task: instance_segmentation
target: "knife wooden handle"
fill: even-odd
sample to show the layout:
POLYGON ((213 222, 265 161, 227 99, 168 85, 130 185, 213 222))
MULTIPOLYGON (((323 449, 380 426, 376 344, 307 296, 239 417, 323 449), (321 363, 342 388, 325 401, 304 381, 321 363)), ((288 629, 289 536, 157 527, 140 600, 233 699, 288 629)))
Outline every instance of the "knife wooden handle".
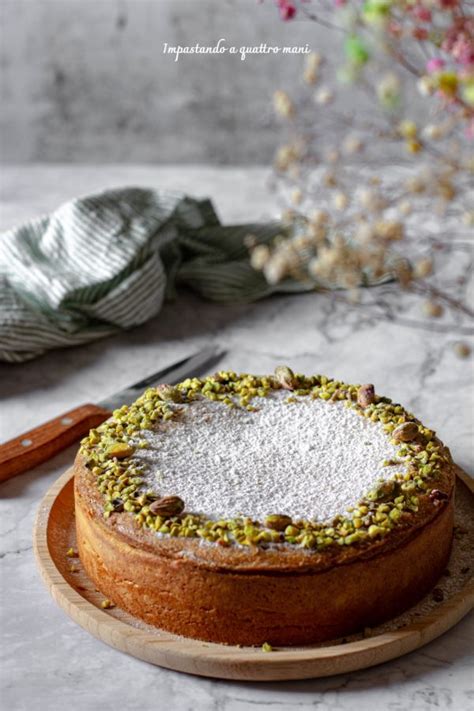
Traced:
POLYGON ((85 404, 63 414, 23 434, 0 445, 0 482, 5 481, 46 461, 64 449, 73 444, 92 428, 97 426, 111 416, 111 412, 93 404, 85 404))

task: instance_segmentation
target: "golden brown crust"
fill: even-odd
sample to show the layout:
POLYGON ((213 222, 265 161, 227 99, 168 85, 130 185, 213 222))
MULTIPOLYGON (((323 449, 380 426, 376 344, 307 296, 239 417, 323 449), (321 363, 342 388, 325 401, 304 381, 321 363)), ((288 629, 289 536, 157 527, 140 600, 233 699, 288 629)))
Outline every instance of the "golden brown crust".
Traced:
POLYGON ((133 516, 127 513, 115 514, 105 521, 102 511, 102 499, 94 483, 94 478, 79 455, 75 465, 76 513, 79 551, 85 570, 101 591, 114 602, 138 617, 152 624, 185 636, 235 644, 303 644, 321 641, 350 633, 365 626, 371 626, 400 612, 426 593, 442 572, 450 552, 453 521, 454 470, 447 464, 435 485, 449 497, 435 505, 427 494, 420 497, 419 509, 405 526, 401 524, 386 537, 358 546, 335 546, 319 552, 288 546, 267 549, 235 546, 224 548, 195 539, 160 537, 149 530, 136 527, 133 516))

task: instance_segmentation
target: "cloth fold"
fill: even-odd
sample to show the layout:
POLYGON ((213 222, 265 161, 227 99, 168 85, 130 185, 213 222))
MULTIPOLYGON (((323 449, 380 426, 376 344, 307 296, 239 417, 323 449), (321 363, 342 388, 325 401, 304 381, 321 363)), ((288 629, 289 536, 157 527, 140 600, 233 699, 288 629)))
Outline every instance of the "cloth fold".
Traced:
POLYGON ((138 188, 123 188, 69 201, 48 216, 34 220, 0 235, 0 359, 9 362, 22 362, 37 357, 49 349, 85 343, 142 324, 159 312, 165 299, 172 298, 180 285, 186 285, 207 299, 224 303, 254 301, 275 292, 305 291, 313 287, 289 280, 275 286, 269 285, 262 274, 251 268, 244 239, 250 233, 264 244, 283 231, 279 223, 222 226, 209 200, 196 200, 178 193, 138 188))

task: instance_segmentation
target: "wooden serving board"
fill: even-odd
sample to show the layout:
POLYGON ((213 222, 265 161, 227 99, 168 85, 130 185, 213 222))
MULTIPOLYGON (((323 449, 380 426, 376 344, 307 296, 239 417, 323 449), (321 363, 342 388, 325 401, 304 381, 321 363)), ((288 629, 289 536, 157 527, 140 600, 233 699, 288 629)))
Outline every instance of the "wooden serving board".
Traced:
MULTIPOLYGON (((468 578, 461 588, 434 609, 417 617, 415 622, 394 630, 378 633, 374 630, 374 636, 349 642, 296 648, 282 648, 265 654, 260 648, 227 646, 202 642, 177 636, 148 626, 118 608, 104 610, 100 607, 103 597, 94 587, 82 570, 79 559, 67 557, 66 553, 70 547, 75 548, 73 470, 68 470, 52 486, 40 505, 34 531, 34 548, 38 566, 44 581, 54 599, 72 619, 100 640, 139 659, 167 668, 198 675, 228 679, 262 681, 299 679, 330 676, 372 666, 395 658, 421 647, 454 626, 474 605, 474 580, 468 578)), ((458 493, 464 500, 464 506, 471 506, 474 521, 474 481, 463 472, 459 472, 458 493)))

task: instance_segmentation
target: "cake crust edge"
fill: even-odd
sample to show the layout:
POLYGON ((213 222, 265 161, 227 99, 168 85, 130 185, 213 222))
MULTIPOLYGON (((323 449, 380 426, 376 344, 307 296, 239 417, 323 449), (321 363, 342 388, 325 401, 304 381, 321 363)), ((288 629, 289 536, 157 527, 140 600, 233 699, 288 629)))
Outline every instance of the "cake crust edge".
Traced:
POLYGON ((101 592, 124 610, 152 625, 179 635, 226 644, 258 645, 267 642, 276 645, 297 645, 321 642, 373 626, 400 613, 426 594, 445 568, 451 550, 454 510, 454 471, 451 465, 445 466, 439 486, 449 497, 435 508, 427 497, 410 526, 392 532, 385 539, 374 541, 365 547, 350 546, 341 550, 316 552, 292 548, 222 547, 194 539, 162 537, 134 525, 132 515, 114 514, 106 520, 102 516, 102 503, 91 473, 79 454, 75 464, 75 499, 78 550, 85 571, 101 592))

